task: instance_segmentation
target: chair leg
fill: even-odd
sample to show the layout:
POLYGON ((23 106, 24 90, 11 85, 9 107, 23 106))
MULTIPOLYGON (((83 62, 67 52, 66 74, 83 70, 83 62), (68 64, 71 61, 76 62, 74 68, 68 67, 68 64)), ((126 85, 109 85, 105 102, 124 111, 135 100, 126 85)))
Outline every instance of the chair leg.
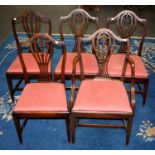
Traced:
POLYGON ((66 124, 67 135, 68 137, 68 141, 70 144, 70 117, 71 116, 67 115, 65 120, 66 124))
POLYGON ((19 141, 20 144, 23 144, 22 131, 21 127, 20 126, 20 121, 18 117, 14 114, 13 113, 13 118, 16 129, 19 141))
POLYGON ((148 89, 149 80, 148 79, 144 82, 144 86, 143 99, 143 106, 145 106, 146 102, 147 95, 148 89))
POLYGON ((71 131, 72 139, 72 143, 75 143, 75 133, 76 125, 76 121, 73 115, 71 115, 71 124, 70 122, 71 126, 71 131))
POLYGON ((10 94, 12 101, 13 103, 15 101, 14 97, 14 93, 13 88, 12 78, 9 78, 11 77, 6 74, 6 77, 7 81, 10 94))
POLYGON ((54 76, 54 81, 58 81, 58 77, 55 73, 54 76))
POLYGON ((127 120, 127 124, 126 137, 126 143, 128 146, 129 143, 131 130, 132 126, 133 116, 130 116, 127 120))

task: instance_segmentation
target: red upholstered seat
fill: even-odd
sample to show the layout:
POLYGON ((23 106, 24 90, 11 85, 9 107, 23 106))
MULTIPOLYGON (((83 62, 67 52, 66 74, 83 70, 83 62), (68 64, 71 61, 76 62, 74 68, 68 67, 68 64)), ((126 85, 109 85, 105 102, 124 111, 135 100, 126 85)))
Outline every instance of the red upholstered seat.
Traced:
MULTIPOLYGON (((125 58, 125 54, 113 54, 113 56, 112 54, 108 64, 108 72, 110 76, 120 77, 122 72, 123 65, 125 58)), ((140 56, 135 55, 131 55, 131 57, 135 63, 135 74, 136 78, 147 78, 148 76, 147 70, 146 69, 144 65, 140 56)), ((131 69, 129 65, 130 64, 128 64, 126 72, 126 77, 131 77, 131 69)))
MULTIPOLYGON (((22 55, 26 66, 27 72, 30 74, 36 74, 40 73, 40 71, 37 63, 32 54, 33 53, 23 53, 22 55)), ((23 74, 23 72, 19 58, 19 57, 18 55, 10 66, 8 70, 6 71, 9 73, 15 74, 15 73, 19 74, 23 74)), ((51 71, 51 63, 49 63, 49 74, 51 71)))
MULTIPOLYGON (((84 68, 84 74, 87 75, 96 75, 98 72, 98 65, 96 59, 94 55, 89 53, 83 53, 81 54, 84 68)), ((67 52, 66 59, 65 75, 66 74, 72 74, 73 65, 72 65, 74 57, 78 54, 76 53, 71 53, 67 52)), ((60 59, 60 60, 56 68, 55 73, 57 74, 61 74, 61 70, 63 55, 60 59)), ((78 64, 77 66, 77 74, 81 73, 80 72, 80 68, 78 64)))
POLYGON ((31 112, 68 112, 67 105, 65 90, 64 85, 60 83, 54 83, 50 82, 52 83, 33 83, 27 84, 22 93, 15 107, 14 112, 31 112))
POLYGON ((89 113, 89 112, 93 113, 100 112, 119 112, 119 113, 123 112, 127 112, 131 113, 132 111, 128 98, 128 96, 123 84, 123 82, 116 80, 107 80, 101 79, 99 80, 86 80, 82 82, 77 96, 75 102, 74 106, 72 110, 74 112, 82 112, 89 113))

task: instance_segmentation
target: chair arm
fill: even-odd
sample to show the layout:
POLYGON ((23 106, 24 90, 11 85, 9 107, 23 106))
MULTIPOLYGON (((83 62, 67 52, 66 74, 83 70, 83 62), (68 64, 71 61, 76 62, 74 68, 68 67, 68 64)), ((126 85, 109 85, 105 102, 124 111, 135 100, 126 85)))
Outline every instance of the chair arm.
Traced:
POLYGON ((63 82, 64 84, 65 78, 65 73, 66 61, 66 57, 67 51, 66 50, 66 46, 64 42, 65 41, 58 41, 61 46, 62 50, 62 57, 63 55, 62 60, 61 73, 61 82, 63 82))
POLYGON ((66 53, 66 46, 64 41, 62 40, 58 41, 56 42, 58 43, 55 43, 61 45, 62 50, 62 54, 65 53, 66 53))
POLYGON ((131 70, 131 78, 135 78, 135 64, 132 58, 128 55, 127 54, 126 59, 130 66, 131 70))
POLYGON ((74 106, 75 98, 75 91, 76 93, 75 86, 75 82, 72 81, 72 84, 70 94, 70 100, 69 111, 71 111, 73 106, 74 106))
POLYGON ((134 115, 136 102, 135 97, 135 64, 133 60, 132 60, 130 56, 127 56, 126 59, 129 64, 130 64, 131 70, 131 77, 130 90, 131 94, 130 92, 130 101, 133 112, 134 115))
POLYGON ((76 91, 76 72, 77 64, 81 58, 81 55, 78 53, 73 60, 73 64, 72 77, 71 94, 70 92, 70 110, 71 110, 74 104, 76 91))

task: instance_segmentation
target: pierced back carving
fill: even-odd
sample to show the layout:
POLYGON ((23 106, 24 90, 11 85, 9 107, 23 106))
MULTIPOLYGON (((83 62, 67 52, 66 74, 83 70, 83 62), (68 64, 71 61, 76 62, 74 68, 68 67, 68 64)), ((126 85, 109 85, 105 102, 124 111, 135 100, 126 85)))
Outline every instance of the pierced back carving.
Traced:
POLYGON ((130 38, 128 37, 132 36, 133 33, 137 25, 137 20, 132 12, 126 11, 122 13, 121 13, 118 19, 117 20, 117 29, 119 33, 122 38, 130 38))
POLYGON ((39 17, 40 16, 36 16, 36 13, 32 11, 24 13, 22 17, 21 16, 22 24, 23 28, 27 34, 29 38, 31 37, 35 34, 40 32, 41 28, 41 21, 39 17))
MULTIPOLYGON (((52 79, 51 74, 49 74, 53 71, 49 70, 50 61, 54 50, 54 48, 57 44, 58 45, 64 46, 64 43, 59 41, 54 40, 52 37, 47 34, 38 34, 40 33, 33 35, 29 40, 29 45, 33 56, 37 63, 40 70, 39 78, 37 78, 41 81, 51 81, 52 79)), ((28 70, 24 71, 24 75, 26 83, 30 82, 29 81, 29 78, 27 74, 27 71, 28 70)), ((22 59, 24 63, 23 57, 22 59)), ((22 54, 21 56, 22 57, 22 54)), ((25 67, 25 64, 24 65, 25 67)))
POLYGON ((137 25, 141 25, 143 28, 142 36, 141 38, 141 42, 138 50, 138 54, 141 55, 142 48, 144 41, 144 39, 146 35, 146 19, 142 19, 138 17, 135 13, 129 10, 125 10, 118 13, 115 17, 109 18, 108 17, 107 22, 106 27, 109 28, 111 24, 116 24, 117 31, 119 35, 123 38, 130 38, 133 34, 137 26, 137 25))
MULTIPOLYGON (((47 29, 47 31, 50 36, 51 34, 51 23, 50 19, 49 19, 46 17, 42 15, 38 12, 34 10, 26 10, 28 11, 24 11, 20 16, 16 17, 15 16, 12 20, 12 25, 13 33, 18 47, 19 46, 24 45, 24 42, 21 42, 18 37, 18 34, 17 34, 19 31, 18 29, 17 31, 17 26, 20 25, 21 25, 22 29, 23 30, 19 30, 22 31, 23 31, 27 34, 28 38, 32 37, 34 34, 42 32, 41 31, 41 26, 44 24, 48 25, 47 26, 48 31, 47 29)), ((27 43, 26 41, 25 44, 27 43)))
MULTIPOLYGON (((124 39, 120 38, 114 34, 111 30, 104 28, 98 30, 90 36, 85 38, 81 38, 80 37, 79 42, 90 42, 92 43, 92 47, 91 47, 94 51, 98 64, 99 69, 98 74, 98 76, 103 77, 109 77, 108 70, 108 62, 110 57, 114 50, 114 47, 116 43, 117 42, 125 43, 129 50, 129 41, 128 39, 124 39)), ((81 48, 77 49, 80 50, 80 49, 81 48)), ((126 52, 129 53, 129 51, 126 52)))
POLYGON ((38 34, 34 36, 30 39, 30 48, 33 55, 39 67, 40 71, 40 75, 39 80, 44 81, 51 80, 51 79, 48 68, 49 68, 49 64, 51 57, 51 56, 53 53, 53 46, 54 40, 50 39, 52 38, 45 34, 38 34))
MULTIPOLYGON (((98 19, 97 17, 94 17, 87 13, 85 10, 79 8, 74 10, 71 13, 66 16, 62 17, 60 17, 60 23, 59 30, 61 35, 61 39, 64 40, 63 33, 63 23, 68 22, 69 26, 72 31, 73 35, 74 33, 75 45, 73 51, 77 51, 77 41, 78 37, 82 37, 85 33, 88 27, 90 22, 94 23, 96 25, 96 29, 98 29, 99 28, 98 19)), ((83 46, 81 46, 81 48, 84 52, 85 51, 83 46)))
POLYGON ((83 35, 86 31, 88 27, 89 21, 88 15, 87 17, 85 13, 85 12, 77 10, 75 11, 74 11, 69 19, 69 24, 72 31, 74 35, 80 37, 78 36, 83 36, 83 35))

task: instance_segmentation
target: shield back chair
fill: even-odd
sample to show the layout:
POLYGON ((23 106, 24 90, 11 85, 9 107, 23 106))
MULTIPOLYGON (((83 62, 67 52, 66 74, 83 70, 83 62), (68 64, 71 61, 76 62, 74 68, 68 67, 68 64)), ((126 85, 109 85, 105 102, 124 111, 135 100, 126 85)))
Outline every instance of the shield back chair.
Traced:
MULTIPOLYGON (((74 10, 66 16, 62 17, 60 17, 60 22, 59 29, 61 40, 64 41, 64 36, 63 27, 65 23, 67 23, 72 31, 74 38, 75 42, 74 47, 72 51, 67 51, 66 53, 62 53, 62 55, 56 67, 54 75, 55 79, 59 79, 59 78, 61 75, 61 70, 65 76, 65 79, 71 79, 72 75, 72 62, 77 52, 77 42, 78 38, 83 36, 86 32, 91 23, 95 28, 97 30, 99 28, 98 19, 97 17, 94 17, 87 13, 85 10, 79 8, 74 10)), ((84 71, 85 75, 89 77, 92 76, 96 75, 98 69, 96 60, 94 54, 92 54, 90 50, 88 53, 82 44, 81 46, 81 50, 84 68, 84 71)))
POLYGON ((82 62, 81 54, 77 54, 73 62, 73 74, 71 94, 71 124, 72 142, 75 143, 75 131, 76 127, 92 127, 125 128, 126 130, 126 144, 129 144, 130 135, 135 108, 135 96, 134 87, 135 73, 134 62, 127 54, 126 56, 123 68, 122 75, 121 79, 116 78, 112 77, 108 74, 108 66, 109 60, 113 52, 115 41, 120 42, 126 43, 128 49, 127 53, 129 53, 129 39, 123 39, 115 35, 112 31, 108 29, 103 28, 98 30, 88 37, 84 37, 79 39, 79 51, 80 49, 80 42, 86 43, 87 42, 91 42, 98 64, 98 73, 95 78, 91 79, 87 79, 84 75, 81 74, 82 81, 80 86, 78 92, 76 92, 76 71, 79 71, 76 69, 82 62), (123 124, 98 124, 82 123, 82 119, 96 119, 123 120, 123 124), (125 75, 126 67, 129 63, 131 74, 131 95, 128 96, 123 80, 125 75))
MULTIPOLYGON (((20 33, 18 32, 24 32, 27 38, 27 39, 33 36, 33 35, 42 31, 42 27, 44 26, 50 36, 51 34, 51 20, 46 17, 42 15, 38 12, 34 10, 27 10, 17 17, 14 17, 12 20, 12 27, 13 33, 15 40, 17 48, 17 56, 11 64, 8 69, 6 73, 6 75, 8 86, 10 93, 12 101, 14 102, 14 95, 15 91, 19 91, 23 89, 22 87, 21 89, 21 84, 23 80, 24 76, 21 64, 20 63, 19 51, 23 50, 23 56, 27 69, 28 74, 31 79, 37 79, 40 72, 38 67, 37 64, 32 56, 31 51, 28 49, 27 51, 28 43, 27 41, 20 38, 20 33), (15 80, 17 80, 17 84, 13 84, 14 79, 15 80)), ((51 66, 49 64, 49 72, 51 66)))
MULTIPOLYGON (((32 54, 34 58, 37 63, 40 70, 39 78, 38 82, 34 83, 29 83, 30 79, 26 69, 27 69, 26 65, 21 65, 23 66, 24 77, 26 85, 23 90, 19 99, 17 102, 15 107, 13 111, 13 117, 18 136, 20 144, 21 143, 23 143, 22 132, 26 124, 27 120, 32 119, 54 119, 65 119, 66 123, 68 138, 68 143, 70 140, 70 135, 69 114, 68 107, 65 90, 64 84, 52 81, 52 79, 51 75, 48 70, 51 57, 53 53, 54 47, 58 45, 64 46, 64 43, 60 41, 57 41, 52 38, 47 34, 36 34, 30 38, 30 47, 32 54)), ((24 58, 22 54, 20 54, 21 58, 21 63, 25 64, 24 63, 24 58)), ((29 61, 31 61, 30 58, 29 61)))
MULTIPOLYGON (((135 80, 138 87, 137 86, 136 93, 138 94, 142 94, 143 100, 143 105, 145 105, 147 95, 149 78, 148 73, 146 69, 142 60, 142 53, 144 41, 146 35, 147 27, 147 23, 146 19, 142 19, 138 17, 135 13, 129 10, 125 10, 118 13, 115 17, 109 18, 107 19, 107 23, 106 27, 112 29, 112 26, 115 26, 116 30, 121 38, 131 38, 134 34, 135 30, 141 27, 142 31, 141 39, 139 45, 138 50, 134 55, 132 51, 131 52, 131 57, 135 62, 135 80)), ((109 65, 109 67, 111 63, 111 69, 109 69, 109 74, 114 74, 112 75, 116 76, 120 77, 120 75, 122 64, 125 58, 124 51, 125 46, 122 44, 121 52, 112 56, 109 65), (120 61, 115 61, 118 60, 120 61)), ((131 76, 130 71, 129 73, 127 68, 126 80, 127 82, 130 81, 131 76)))

